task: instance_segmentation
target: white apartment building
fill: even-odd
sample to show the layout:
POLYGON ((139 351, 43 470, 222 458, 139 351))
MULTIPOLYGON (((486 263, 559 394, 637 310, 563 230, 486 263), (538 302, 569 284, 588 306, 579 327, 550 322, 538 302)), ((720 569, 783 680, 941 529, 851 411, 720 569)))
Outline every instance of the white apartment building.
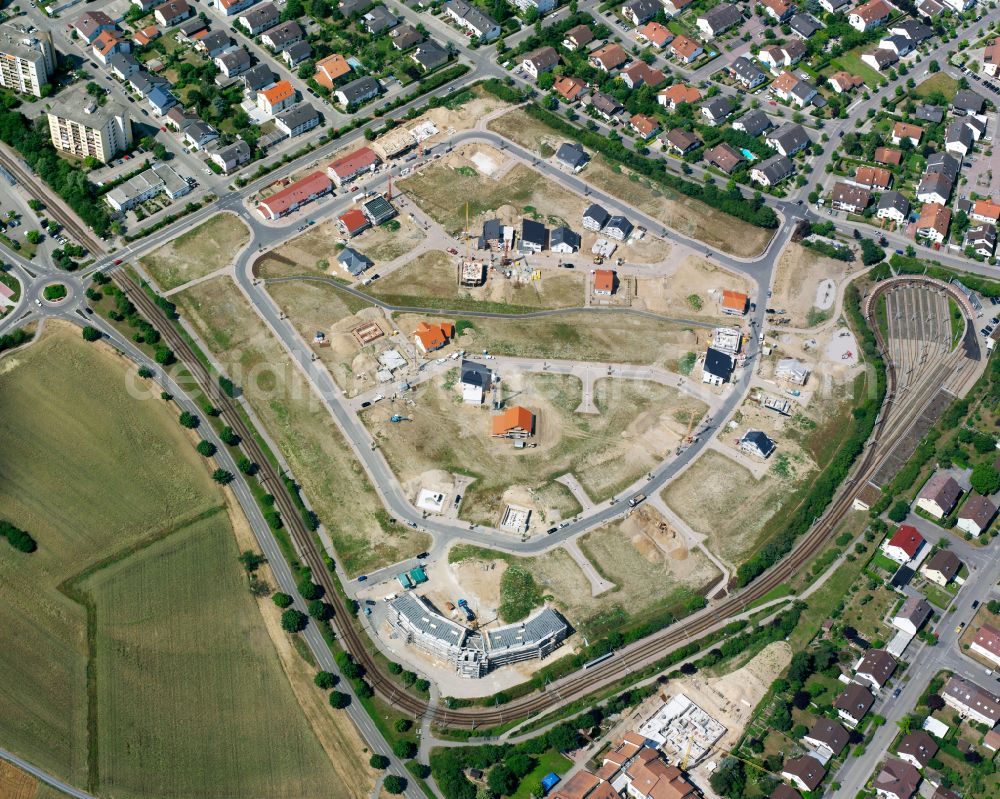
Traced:
POLYGON ((81 158, 92 157, 104 163, 111 161, 118 153, 126 149, 132 143, 132 125, 127 109, 112 102, 100 107, 94 98, 88 95, 81 84, 79 90, 69 90, 60 95, 59 100, 47 114, 52 144, 56 149, 81 158))
POLYGON ((49 78, 55 70, 56 58, 50 33, 37 31, 29 35, 20 32, 10 25, 1 25, 0 30, 0 87, 17 92, 41 97, 43 88, 49 83, 49 78))

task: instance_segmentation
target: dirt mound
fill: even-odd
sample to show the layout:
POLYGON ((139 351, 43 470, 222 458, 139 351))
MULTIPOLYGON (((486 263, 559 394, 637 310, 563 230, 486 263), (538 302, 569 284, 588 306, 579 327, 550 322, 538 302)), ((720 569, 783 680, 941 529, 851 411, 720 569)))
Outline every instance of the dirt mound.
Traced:
POLYGON ((631 541, 637 552, 652 564, 657 564, 661 562, 663 558, 658 547, 649 537, 641 533, 632 536, 631 541))

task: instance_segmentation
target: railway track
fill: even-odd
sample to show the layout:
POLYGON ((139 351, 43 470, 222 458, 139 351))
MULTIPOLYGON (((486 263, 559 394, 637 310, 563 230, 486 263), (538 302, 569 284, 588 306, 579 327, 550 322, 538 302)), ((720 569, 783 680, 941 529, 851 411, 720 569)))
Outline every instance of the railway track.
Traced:
POLYGON ((46 203, 47 214, 55 220, 96 258, 106 253, 103 243, 92 234, 88 227, 78 220, 74 214, 63 207, 62 200, 57 196, 52 188, 46 185, 5 148, 0 146, 0 163, 24 186, 40 199, 55 197, 46 203))
MULTIPOLYGON (((303 563, 311 569, 314 581, 322 585, 336 614, 333 623, 342 645, 365 668, 366 677, 378 695, 400 710, 417 718, 429 714, 434 723, 446 727, 465 728, 488 727, 541 714, 557 703, 583 697, 596 688, 712 629, 722 620, 735 616, 800 570, 827 544, 834 529, 851 509, 855 490, 841 490, 823 515, 800 540, 791 553, 738 594, 721 601, 679 623, 619 651, 616 656, 588 670, 576 672, 553 684, 545 691, 517 699, 498 708, 431 709, 423 698, 411 695, 382 673, 372 656, 366 636, 350 621, 351 615, 322 558, 315 536, 303 523, 278 470, 270 464, 232 399, 224 394, 174 326, 140 286, 119 269, 112 276, 139 311, 158 327, 166 341, 194 377, 203 391, 220 410, 224 421, 239 434, 245 454, 259 466, 261 483, 276 497, 276 504, 303 563)), ((897 409, 897 374, 888 347, 876 325, 871 326, 886 364, 887 392, 874 431, 851 479, 851 485, 862 486, 917 416, 940 385, 936 377, 955 367, 962 356, 960 348, 930 373, 931 377, 918 391, 911 391, 897 409)))

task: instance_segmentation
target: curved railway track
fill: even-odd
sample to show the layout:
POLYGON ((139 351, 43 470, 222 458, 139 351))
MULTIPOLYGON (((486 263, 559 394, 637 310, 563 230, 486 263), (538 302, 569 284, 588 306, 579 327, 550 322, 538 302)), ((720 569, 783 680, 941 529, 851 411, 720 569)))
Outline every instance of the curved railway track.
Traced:
MULTIPOLYGON (((366 677, 378 695, 399 709, 417 718, 428 714, 440 726, 462 728, 489 727, 540 714, 556 704, 582 697, 604 683, 708 631, 733 616, 799 571, 826 545, 834 529, 850 510, 856 492, 848 488, 840 491, 821 518, 803 536, 790 554, 743 590, 670 627, 620 650, 616 656, 586 671, 578 671, 551 685, 548 690, 520 698, 497 708, 432 709, 425 699, 409 694, 381 671, 371 654, 366 636, 350 620, 350 613, 322 559, 314 534, 305 527, 278 470, 270 464, 232 399, 223 393, 186 341, 139 285, 118 269, 112 275, 139 311, 160 329, 163 337, 221 413, 226 423, 239 434, 245 454, 259 466, 261 483, 272 493, 296 549, 335 609, 334 627, 345 649, 366 669, 366 677)), ((872 435, 847 485, 860 485, 872 475, 883 457, 907 432, 910 424, 941 385, 937 376, 954 368, 962 357, 961 347, 931 369, 920 390, 909 392, 897 410, 897 375, 878 325, 871 326, 886 367, 886 396, 872 435)))

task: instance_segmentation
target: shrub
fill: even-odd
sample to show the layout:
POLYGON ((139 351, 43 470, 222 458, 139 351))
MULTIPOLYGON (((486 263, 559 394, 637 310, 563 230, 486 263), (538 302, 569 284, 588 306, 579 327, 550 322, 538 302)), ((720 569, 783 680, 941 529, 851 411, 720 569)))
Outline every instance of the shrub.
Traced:
POLYGON ((900 499, 893 504, 887 515, 890 520, 899 523, 903 522, 908 516, 910 508, 909 504, 905 499, 900 499))
POLYGON ((31 553, 37 551, 37 543, 29 533, 5 520, 0 520, 0 536, 5 537, 10 545, 15 549, 24 553, 31 553))
POLYGON ((85 341, 92 342, 99 340, 102 336, 101 332, 92 326, 85 326, 82 331, 82 336, 85 341))

